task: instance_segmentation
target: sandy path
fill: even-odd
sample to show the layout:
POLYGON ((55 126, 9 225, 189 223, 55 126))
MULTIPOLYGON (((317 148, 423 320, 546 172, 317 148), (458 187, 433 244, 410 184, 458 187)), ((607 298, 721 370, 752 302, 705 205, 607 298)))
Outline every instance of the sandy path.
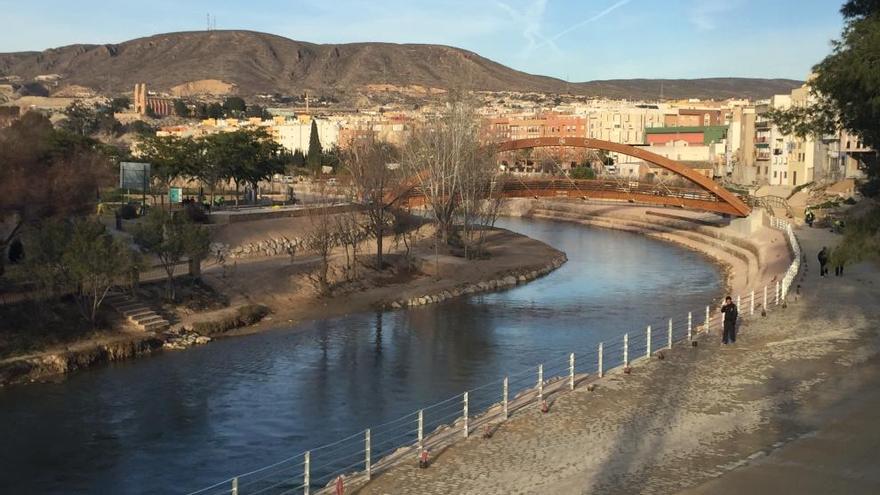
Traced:
POLYGON ((663 361, 655 360, 636 366, 632 375, 610 374, 592 394, 583 388, 559 397, 545 416, 535 408, 509 421, 488 441, 475 436, 440 453, 431 469, 419 470, 411 462, 381 475, 358 493, 372 494, 441 493, 667 493, 690 489, 695 493, 781 493, 798 486, 798 493, 880 493, 880 479, 872 463, 877 446, 876 406, 880 401, 880 345, 877 324, 880 319, 880 276, 875 265, 849 266, 846 278, 819 279, 814 259, 819 248, 836 240, 823 230, 805 230, 798 233, 810 264, 802 284, 802 297, 762 319, 759 315, 745 321, 737 346, 721 348, 716 334, 702 341, 698 348, 676 347, 663 361), (871 434, 860 433, 867 425, 871 434), (811 477, 800 477, 809 470, 811 477))

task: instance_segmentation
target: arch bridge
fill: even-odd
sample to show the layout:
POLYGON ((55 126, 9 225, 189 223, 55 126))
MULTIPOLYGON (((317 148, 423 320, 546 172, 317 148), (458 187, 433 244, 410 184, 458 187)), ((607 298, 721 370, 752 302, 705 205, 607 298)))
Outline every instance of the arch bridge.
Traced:
POLYGON ((608 199, 707 211, 743 217, 750 213, 751 208, 737 196, 706 176, 685 165, 642 148, 614 142, 589 138, 566 138, 544 137, 514 140, 500 143, 496 147, 496 151, 503 152, 542 147, 575 147, 609 151, 637 158, 658 166, 694 184, 696 188, 671 187, 661 184, 652 184, 635 181, 621 180, 528 179, 515 181, 506 181, 502 193, 504 197, 568 197, 592 199, 608 199))
MULTIPOLYGON (((578 180, 567 178, 518 178, 504 181, 500 194, 507 198, 526 197, 601 199, 623 201, 649 205, 666 206, 705 211, 741 217, 748 216, 751 210, 739 197, 721 186, 711 179, 680 163, 639 147, 590 138, 561 138, 546 137, 514 140, 495 144, 496 153, 541 147, 576 147, 610 151, 634 157, 656 165, 692 183, 697 187, 678 187, 621 179, 578 180)), ((392 203, 399 200, 411 205, 424 203, 424 198, 416 184, 416 177, 411 177, 399 192, 393 194, 392 203)))

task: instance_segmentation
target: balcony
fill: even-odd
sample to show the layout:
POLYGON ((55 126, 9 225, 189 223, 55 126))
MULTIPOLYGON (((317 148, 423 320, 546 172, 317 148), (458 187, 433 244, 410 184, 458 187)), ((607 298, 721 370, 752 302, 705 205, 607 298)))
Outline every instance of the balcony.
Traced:
POLYGON ((768 161, 772 158, 769 152, 761 152, 756 154, 756 159, 759 161, 768 161))
POLYGON ((768 129, 771 127, 772 123, 769 121, 756 121, 755 125, 756 129, 768 129))

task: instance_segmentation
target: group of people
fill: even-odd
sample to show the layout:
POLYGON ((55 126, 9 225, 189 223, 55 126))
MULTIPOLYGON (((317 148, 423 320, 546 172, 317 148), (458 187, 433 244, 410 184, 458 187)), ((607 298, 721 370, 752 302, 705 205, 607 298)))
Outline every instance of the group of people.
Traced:
POLYGON ((829 272, 828 265, 833 263, 835 271, 835 276, 842 276, 844 268, 844 261, 842 256, 838 253, 834 253, 825 246, 824 245, 817 255, 820 268, 820 276, 823 277, 827 276, 829 272))

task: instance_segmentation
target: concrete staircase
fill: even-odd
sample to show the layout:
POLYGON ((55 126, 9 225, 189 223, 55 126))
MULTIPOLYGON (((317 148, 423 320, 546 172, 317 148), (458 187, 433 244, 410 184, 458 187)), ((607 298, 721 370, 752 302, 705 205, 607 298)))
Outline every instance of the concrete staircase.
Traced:
POLYGON ((107 297, 107 301, 114 309, 125 317, 132 323, 143 331, 160 331, 169 327, 170 323, 160 315, 153 310, 149 305, 140 301, 136 298, 122 294, 115 294, 107 297))

